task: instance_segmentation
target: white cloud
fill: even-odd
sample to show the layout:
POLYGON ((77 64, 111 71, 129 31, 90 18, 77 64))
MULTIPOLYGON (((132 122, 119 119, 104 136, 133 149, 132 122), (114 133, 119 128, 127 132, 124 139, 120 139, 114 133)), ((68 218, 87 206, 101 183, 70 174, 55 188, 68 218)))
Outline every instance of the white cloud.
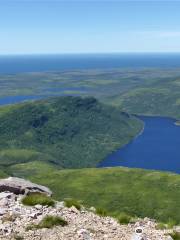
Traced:
POLYGON ((172 38, 176 37, 180 37, 180 31, 129 31, 128 33, 133 35, 136 34, 140 36, 149 37, 161 37, 159 38, 163 37, 161 38, 168 37, 172 37, 172 38))

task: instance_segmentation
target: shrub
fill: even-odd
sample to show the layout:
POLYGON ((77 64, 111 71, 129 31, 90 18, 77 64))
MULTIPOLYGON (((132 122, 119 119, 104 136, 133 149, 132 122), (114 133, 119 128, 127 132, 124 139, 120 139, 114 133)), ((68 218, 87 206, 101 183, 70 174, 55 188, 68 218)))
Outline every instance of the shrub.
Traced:
POLYGON ((159 223, 156 225, 156 229, 159 230, 163 230, 168 228, 166 224, 162 223, 159 223))
POLYGON ((38 227, 34 224, 28 224, 30 225, 26 226, 25 230, 27 231, 32 230, 38 227))
POLYGON ((172 220, 169 220, 167 224, 167 228, 173 228, 176 224, 177 226, 177 222, 171 219, 172 220))
POLYGON ((44 217, 40 222, 39 224, 35 225, 36 224, 27 226, 26 230, 28 231, 29 230, 35 229, 48 228, 52 228, 56 226, 64 226, 68 225, 67 221, 66 221, 62 218, 58 216, 53 216, 49 215, 49 216, 44 217))
POLYGON ((14 239, 17 240, 24 240, 24 237, 19 235, 14 235, 14 239))
POLYGON ((107 216, 107 211, 105 209, 101 208, 97 208, 96 210, 96 214, 103 217, 107 216))
POLYGON ((25 205, 29 206, 33 206, 39 204, 45 206, 53 206, 55 205, 55 201, 50 197, 44 194, 40 193, 31 193, 31 194, 26 196, 22 199, 22 203, 25 205))
POLYGON ((175 240, 180 240, 180 233, 174 231, 172 234, 169 235, 175 240))
POLYGON ((119 223, 122 224, 128 224, 131 220, 132 217, 129 215, 125 213, 123 213, 119 214, 119 216, 117 218, 119 223))
POLYGON ((60 217, 56 216, 46 216, 46 217, 41 220, 41 221, 37 226, 37 228, 52 228, 52 227, 60 225, 60 226, 64 226, 68 225, 67 221, 66 221, 60 217))
POLYGON ((69 208, 73 206, 77 209, 80 210, 81 208, 81 203, 78 201, 74 199, 65 199, 64 202, 65 202, 65 206, 69 208))
POLYGON ((176 225, 178 224, 173 220, 169 220, 166 224, 164 223, 158 223, 156 227, 156 229, 162 229, 160 230, 167 229, 171 229, 176 225))

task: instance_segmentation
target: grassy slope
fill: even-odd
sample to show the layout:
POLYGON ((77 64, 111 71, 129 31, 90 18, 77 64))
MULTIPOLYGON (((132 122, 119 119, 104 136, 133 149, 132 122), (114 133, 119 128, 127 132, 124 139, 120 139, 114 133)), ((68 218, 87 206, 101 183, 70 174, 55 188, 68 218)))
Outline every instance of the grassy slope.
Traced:
POLYGON ((100 161, 109 153, 119 147, 125 144, 135 136, 140 131, 142 124, 139 120, 126 114, 121 112, 115 108, 101 104, 93 98, 67 97, 58 97, 45 100, 19 104, 9 107, 2 107, 0 110, 0 166, 7 166, 22 162, 28 162, 36 160, 54 163, 63 168, 78 168, 95 166, 100 161))
POLYGON ((49 186, 54 191, 55 198, 59 200, 70 197, 77 199, 83 200, 86 204, 107 209, 110 214, 117 215, 121 212, 125 212, 133 215, 137 215, 141 217, 149 216, 157 219, 161 221, 167 222, 171 219, 180 224, 180 210, 179 206, 180 192, 180 176, 174 174, 151 171, 147 171, 138 169, 118 168, 98 169, 63 170, 57 170, 44 163, 38 162, 33 162, 31 163, 21 164, 14 166, 9 169, 9 173, 22 177, 28 178, 35 182, 49 186))

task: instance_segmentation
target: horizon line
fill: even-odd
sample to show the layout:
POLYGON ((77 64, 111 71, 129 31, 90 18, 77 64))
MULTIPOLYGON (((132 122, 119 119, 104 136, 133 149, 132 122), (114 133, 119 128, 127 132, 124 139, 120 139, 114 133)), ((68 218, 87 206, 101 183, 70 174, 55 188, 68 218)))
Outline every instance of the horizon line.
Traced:
POLYGON ((58 53, 5 53, 1 54, 0 52, 0 56, 22 56, 41 55, 110 55, 127 54, 180 54, 180 51, 163 51, 149 52, 151 51, 143 52, 130 52, 126 51, 128 52, 76 52, 68 53, 70 52, 58 53))

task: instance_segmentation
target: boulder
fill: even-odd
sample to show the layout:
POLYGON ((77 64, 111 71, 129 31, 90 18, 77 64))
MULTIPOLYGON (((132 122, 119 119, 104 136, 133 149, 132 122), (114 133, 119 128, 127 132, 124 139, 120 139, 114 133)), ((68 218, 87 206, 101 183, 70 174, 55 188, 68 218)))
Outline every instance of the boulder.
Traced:
POLYGON ((43 193, 49 196, 53 195, 49 188, 46 187, 41 185, 35 184, 29 181, 20 178, 12 177, 8 177, 10 178, 0 180, 0 192, 8 192, 6 191, 19 195, 17 194, 21 194, 28 195, 28 194, 37 192, 39 193, 43 193))

